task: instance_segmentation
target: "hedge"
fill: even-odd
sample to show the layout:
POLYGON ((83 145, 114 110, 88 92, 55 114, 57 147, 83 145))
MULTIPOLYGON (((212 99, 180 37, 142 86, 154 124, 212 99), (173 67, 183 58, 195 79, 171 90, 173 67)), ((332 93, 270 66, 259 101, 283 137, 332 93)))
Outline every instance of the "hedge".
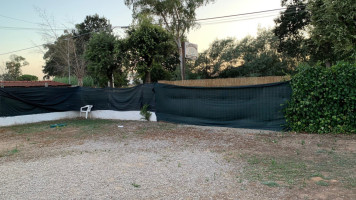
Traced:
POLYGON ((293 91, 292 96, 285 111, 285 115, 288 125, 291 130, 299 132, 318 133, 356 133, 356 63, 340 62, 329 68, 320 65, 312 66, 302 66, 298 67, 297 72, 293 77, 292 75, 291 86, 293 91))

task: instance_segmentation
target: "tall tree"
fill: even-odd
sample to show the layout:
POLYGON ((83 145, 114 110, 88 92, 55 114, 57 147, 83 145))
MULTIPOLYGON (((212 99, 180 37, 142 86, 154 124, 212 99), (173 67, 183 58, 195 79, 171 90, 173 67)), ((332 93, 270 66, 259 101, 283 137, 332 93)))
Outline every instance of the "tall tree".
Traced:
POLYGON ((85 75, 86 67, 86 63, 83 57, 83 53, 82 52, 84 48, 84 44, 78 36, 78 38, 74 37, 72 33, 67 32, 62 35, 58 37, 54 43, 49 43, 44 45, 44 48, 48 50, 45 52, 43 57, 45 61, 45 64, 42 71, 44 72, 46 78, 49 78, 51 76, 66 76, 70 71, 70 74, 74 74, 77 78, 79 87, 83 85, 83 78, 85 75))
POLYGON ((140 14, 150 14, 157 18, 162 25, 172 34, 176 43, 178 52, 180 56, 180 60, 181 78, 184 79, 184 74, 183 63, 184 61, 182 49, 182 42, 184 38, 186 33, 197 25, 196 20, 196 9, 209 3, 215 0, 125 0, 125 4, 133 9, 133 15, 135 19, 140 14))
POLYGON ((310 13, 307 9, 307 0, 282 0, 282 6, 286 8, 275 21, 276 25, 273 31, 279 40, 278 51, 280 52, 284 52, 293 57, 298 61, 306 61, 308 54, 308 40, 306 37, 307 30, 310 23, 310 13))
POLYGON ((327 67, 339 60, 348 60, 355 61, 356 49, 356 41, 355 37, 356 33, 356 5, 353 0, 338 1, 330 0, 282 0, 282 6, 287 6, 287 9, 275 20, 276 24, 274 31, 279 40, 279 51, 287 53, 298 61, 319 62, 323 62, 327 67))
POLYGON ((144 83, 151 83, 151 72, 153 68, 154 63, 158 63, 162 65, 167 69, 171 69, 171 65, 174 65, 175 52, 175 47, 173 39, 171 35, 164 29, 160 26, 152 24, 151 19, 144 16, 140 17, 138 25, 132 27, 127 31, 128 35, 127 41, 129 45, 129 52, 130 58, 135 70, 144 77, 144 83), (173 63, 166 62, 172 60, 173 57, 173 63))
POLYGON ((10 61, 7 61, 6 63, 6 67, 7 75, 3 76, 8 78, 5 78, 13 81, 18 80, 22 73, 21 67, 25 66, 29 64, 24 57, 15 55, 11 55, 10 57, 10 61))
POLYGON ((235 46, 235 40, 230 38, 226 38, 228 39, 216 40, 212 43, 209 48, 202 53, 200 53, 197 59, 194 64, 195 70, 199 75, 199 77, 204 79, 213 78, 219 76, 219 72, 224 69, 235 65, 238 59, 238 55, 236 55, 235 46))
POLYGON ((310 0, 308 4, 308 8, 312 14, 311 15, 311 24, 313 27, 311 30, 311 38, 315 44, 316 50, 327 51, 331 52, 330 57, 323 57, 324 61, 334 63, 339 60, 347 60, 355 62, 356 60, 356 4, 354 0, 344 0, 340 1, 330 0, 310 0))
POLYGON ((231 39, 216 40, 210 45, 209 49, 200 54, 198 58, 195 62, 195 66, 194 70, 200 78, 215 78, 219 77, 222 78, 248 76, 261 76, 284 75, 291 72, 295 67, 295 63, 291 57, 283 53, 278 53, 278 39, 271 30, 259 29, 257 37, 248 36, 238 41, 231 39))
POLYGON ((76 29, 74 35, 75 36, 80 36, 84 42, 88 42, 90 39, 92 33, 99 32, 112 32, 112 26, 109 21, 109 20, 104 17, 101 17, 97 14, 93 14, 95 15, 90 15, 86 16, 83 22, 75 25, 76 29))
MULTIPOLYGON (((87 44, 93 33, 101 31, 106 31, 111 32, 112 30, 111 26, 108 20, 104 17, 99 17, 96 13, 95 15, 87 16, 82 23, 76 25, 76 29, 70 32, 66 31, 64 34, 60 35, 53 31, 47 31, 43 34, 54 40, 54 42, 50 41, 43 47, 47 50, 44 54, 44 59, 46 62, 45 66, 43 66, 43 72, 45 73, 45 77, 48 78, 51 76, 64 76, 68 75, 69 69, 71 74, 73 74, 77 77, 78 85, 83 86, 83 79, 86 73, 87 64, 84 58, 84 52, 87 44)), ((53 27, 50 21, 46 15, 42 15, 42 18, 44 18, 44 23, 48 25, 48 27, 53 27)))
POLYGON ((88 70, 91 76, 94 78, 95 82, 101 86, 105 86, 105 83, 110 82, 110 87, 114 87, 114 80, 115 73, 122 78, 123 68, 126 57, 125 56, 126 49, 124 40, 119 40, 110 33, 102 32, 93 35, 88 44, 85 53, 85 57, 88 62, 88 70))

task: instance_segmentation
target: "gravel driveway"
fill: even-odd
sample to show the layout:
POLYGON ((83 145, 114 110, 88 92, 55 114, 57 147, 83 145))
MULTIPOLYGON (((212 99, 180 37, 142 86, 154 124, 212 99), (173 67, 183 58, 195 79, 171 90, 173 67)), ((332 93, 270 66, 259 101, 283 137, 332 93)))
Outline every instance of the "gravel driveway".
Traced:
POLYGON ((306 159, 311 155, 320 157, 319 149, 328 147, 336 149, 336 153, 349 152, 355 152, 354 145, 355 137, 344 136, 335 139, 331 136, 281 134, 251 130, 171 125, 159 123, 120 122, 125 128, 117 128, 117 122, 94 122, 68 121, 69 126, 62 129, 55 130, 48 128, 49 124, 43 124, 10 128, 0 130, 0 199, 162 199, 353 199, 356 195, 354 191, 341 186, 341 182, 330 183, 328 187, 316 185, 312 180, 307 180, 308 188, 297 184, 291 187, 285 186, 286 182, 276 181, 281 186, 273 187, 246 175, 250 172, 254 176, 259 176, 259 172, 247 169, 256 166, 253 159, 272 155, 276 158, 287 155, 292 159, 296 151, 306 159), (70 123, 77 124, 70 127, 70 123), (299 141, 306 141, 303 145, 299 141), (248 163, 250 158, 253 163, 248 163))
MULTIPOLYGON (((25 162, 21 161, 8 162, 0 166, 0 199, 216 199, 239 199, 239 197, 256 199, 259 194, 255 191, 249 191, 243 188, 244 183, 238 183, 232 175, 234 171, 241 170, 241 166, 228 164, 221 155, 210 151, 208 142, 204 141, 195 146, 183 140, 173 140, 130 139, 123 142, 115 142, 106 138, 95 141, 87 140, 84 144, 55 149, 56 156, 30 160, 25 162)), ((43 147, 41 151, 52 151, 43 147)))

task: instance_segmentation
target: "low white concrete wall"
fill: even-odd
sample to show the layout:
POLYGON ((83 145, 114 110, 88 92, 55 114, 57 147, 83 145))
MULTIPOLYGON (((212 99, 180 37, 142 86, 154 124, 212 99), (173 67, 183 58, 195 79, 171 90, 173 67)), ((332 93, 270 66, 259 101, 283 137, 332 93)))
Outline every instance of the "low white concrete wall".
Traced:
MULTIPOLYGON (((142 120, 142 116, 140 115, 140 111, 121 111, 103 110, 95 110, 97 111, 93 111, 90 113, 90 117, 94 118, 103 119, 108 119, 127 120, 142 120)), ((158 121, 154 112, 150 112, 152 113, 150 120, 151 121, 158 121)))
POLYGON ((0 117, 0 127, 3 126, 9 126, 19 124, 23 124, 40 122, 47 121, 57 120, 67 118, 75 118, 79 116, 79 112, 73 111, 69 111, 65 112, 56 112, 39 114, 23 115, 19 116, 7 117, 0 117))
MULTIPOLYGON (((50 121, 62 119, 66 119, 75 118, 79 117, 79 111, 70 111, 66 112, 58 112, 39 114, 26 115, 9 117, 0 117, 0 127, 5 126, 9 126, 19 124, 35 123, 37 122, 50 121)), ((142 116, 140 115, 140 111, 123 111, 101 110, 97 110, 91 112, 89 116, 91 118, 105 119, 128 120, 135 120, 139 121, 142 120, 142 116)), ((157 121, 156 115, 152 111, 151 121, 157 121)), ((83 112, 82 115, 83 117, 83 112)))

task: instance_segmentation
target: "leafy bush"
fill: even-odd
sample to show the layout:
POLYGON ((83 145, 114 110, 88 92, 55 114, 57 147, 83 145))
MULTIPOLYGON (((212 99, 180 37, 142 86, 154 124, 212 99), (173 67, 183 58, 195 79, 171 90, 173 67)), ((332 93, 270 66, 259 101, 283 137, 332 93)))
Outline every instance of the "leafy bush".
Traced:
MULTIPOLYGON (((83 78, 83 86, 86 87, 94 87, 94 82, 92 77, 88 76, 87 76, 83 78)), ((64 83, 68 84, 68 79, 70 78, 66 77, 56 77, 52 80, 54 81, 62 83, 64 83)), ((75 76, 71 76, 71 79, 70 84, 73 85, 77 85, 78 83, 78 81, 76 77, 75 76)))
POLYGON ((300 132, 323 133, 356 133, 356 63, 340 62, 329 68, 318 65, 314 66, 301 66, 297 69, 297 73, 292 77, 291 84, 293 92, 292 96, 285 111, 287 122, 290 128, 294 131, 300 132))
POLYGON ((38 77, 33 75, 25 74, 21 76, 18 78, 18 81, 38 81, 38 77))

